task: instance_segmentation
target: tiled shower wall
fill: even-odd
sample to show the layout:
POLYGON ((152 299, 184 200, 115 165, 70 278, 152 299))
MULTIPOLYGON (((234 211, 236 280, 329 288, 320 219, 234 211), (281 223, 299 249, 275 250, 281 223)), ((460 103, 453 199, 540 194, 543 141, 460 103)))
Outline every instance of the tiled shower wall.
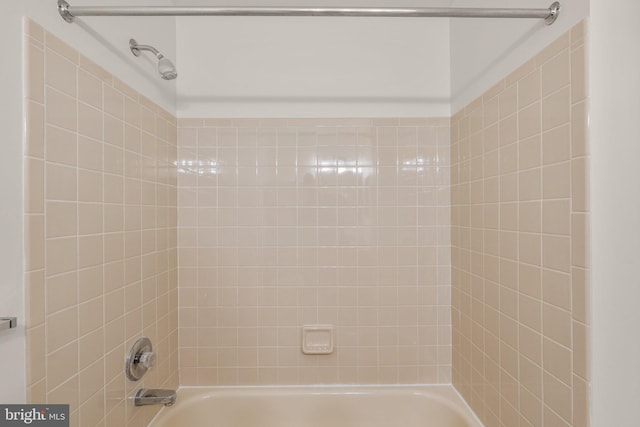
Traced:
POLYGON ((587 173, 589 154, 586 140, 587 96, 585 80, 585 29, 582 23, 559 39, 452 118, 451 127, 451 152, 453 383, 487 426, 589 426, 587 389, 589 380, 587 338, 589 334, 588 293, 589 262, 588 239, 589 209, 587 173))
POLYGON ((25 225, 29 401, 71 403, 72 425, 145 425, 157 408, 134 409, 124 399, 141 386, 176 388, 178 367, 182 385, 366 383, 454 383, 487 426, 540 425, 587 426, 588 247, 587 148, 585 137, 587 95, 584 74, 584 27, 578 26, 451 119, 352 119, 241 120, 185 119, 179 121, 38 26, 27 21, 25 46, 27 63, 25 175, 25 225), (159 366, 139 383, 125 381, 121 364, 131 343, 141 335, 151 336, 159 353, 159 366), (336 326, 336 352, 326 357, 301 354, 301 325, 318 323, 336 326), (178 274, 180 282, 180 339, 178 344, 178 274))
POLYGON ((178 387, 177 234, 176 119, 35 23, 26 21, 25 30, 27 142, 25 148, 25 277, 27 296, 27 362, 28 402, 70 404, 72 426, 144 426, 159 407, 135 408, 125 399, 141 387, 178 387), (158 354, 158 365, 135 384, 124 378, 124 356, 134 341, 142 335, 150 337, 158 354))
POLYGON ((180 119, 178 129, 180 332, 180 376, 182 385, 320 384, 325 383, 448 383, 451 379, 449 184, 449 119, 352 119, 242 120, 180 119), (320 323, 336 326, 336 350, 332 355, 312 356, 301 353, 301 326, 320 323))

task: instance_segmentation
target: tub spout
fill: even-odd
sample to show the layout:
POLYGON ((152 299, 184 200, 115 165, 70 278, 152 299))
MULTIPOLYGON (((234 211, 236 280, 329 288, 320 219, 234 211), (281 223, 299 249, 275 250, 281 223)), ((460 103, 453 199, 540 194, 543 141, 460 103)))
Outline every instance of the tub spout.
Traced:
POLYGON ((174 390, 162 389, 147 389, 143 388, 143 389, 138 390, 134 399, 135 406, 153 405, 160 404, 167 406, 170 406, 174 404, 176 400, 176 393, 174 390))

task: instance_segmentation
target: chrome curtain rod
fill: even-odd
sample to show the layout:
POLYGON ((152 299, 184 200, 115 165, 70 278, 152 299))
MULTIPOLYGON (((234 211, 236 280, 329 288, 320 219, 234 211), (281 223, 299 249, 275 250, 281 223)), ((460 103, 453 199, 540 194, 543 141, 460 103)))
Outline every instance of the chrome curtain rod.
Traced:
POLYGON ((179 7, 109 6, 71 6, 64 0, 58 0, 58 10, 63 19, 71 24, 76 17, 85 16, 322 16, 345 17, 428 17, 479 18, 515 18, 544 19, 549 26, 554 23, 560 13, 560 2, 554 2, 548 9, 516 9, 494 8, 304 8, 282 7, 209 7, 191 6, 179 7))

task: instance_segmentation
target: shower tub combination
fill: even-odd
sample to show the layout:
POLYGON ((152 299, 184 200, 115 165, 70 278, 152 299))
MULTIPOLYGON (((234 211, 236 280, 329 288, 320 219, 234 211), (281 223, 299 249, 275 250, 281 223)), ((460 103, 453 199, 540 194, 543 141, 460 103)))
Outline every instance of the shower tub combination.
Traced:
MULTIPOLYGON (((179 389, 177 402, 171 406, 164 407, 147 427, 200 427, 216 425, 222 427, 386 427, 390 426, 415 427, 483 427, 480 422, 452 386, 448 385, 433 386, 366 386, 358 387, 340 386, 212 388, 208 387, 187 387, 179 389)), ((71 23, 79 16, 299 16, 440 17, 517 18, 543 19, 550 26, 559 17, 560 3, 554 2, 546 9, 428 8, 261 8, 235 7, 138 7, 70 6, 66 0, 58 0, 58 11, 64 20, 71 23)), ((143 51, 150 51, 158 60, 158 73, 168 81, 177 77, 177 71, 174 65, 153 46, 141 45, 131 38, 129 48, 136 57, 143 51)), ((173 391, 143 389, 139 397, 142 404, 173 404, 173 391)))
POLYGON ((414 427, 482 427, 482 425, 451 386, 397 386, 311 387, 251 387, 239 388, 187 387, 179 389, 177 402, 172 406, 163 408, 147 427, 202 427, 214 425, 224 427, 385 427, 391 426, 414 427))

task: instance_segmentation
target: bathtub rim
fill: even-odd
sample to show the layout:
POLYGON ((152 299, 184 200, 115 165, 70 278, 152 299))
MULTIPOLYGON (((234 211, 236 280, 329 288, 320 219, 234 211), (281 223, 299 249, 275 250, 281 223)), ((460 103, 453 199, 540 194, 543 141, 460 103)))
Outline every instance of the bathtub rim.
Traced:
MULTIPOLYGON (((344 384, 328 384, 326 385, 254 385, 214 386, 180 386, 176 391, 178 395, 177 405, 181 400, 197 400, 198 396, 204 399, 215 393, 227 397, 245 394, 252 391, 258 394, 268 392, 272 395, 284 395, 296 391, 310 395, 328 394, 333 395, 346 394, 350 395, 365 394, 371 394, 375 391, 401 394, 409 392, 411 396, 423 396, 431 398, 457 412, 470 423, 470 427, 485 427, 479 418, 456 388, 451 384, 368 384, 364 385, 344 384), (202 393, 206 390, 210 393, 202 393)), ((174 407, 162 407, 149 422, 147 426, 152 425, 164 412, 172 409, 174 407)))

